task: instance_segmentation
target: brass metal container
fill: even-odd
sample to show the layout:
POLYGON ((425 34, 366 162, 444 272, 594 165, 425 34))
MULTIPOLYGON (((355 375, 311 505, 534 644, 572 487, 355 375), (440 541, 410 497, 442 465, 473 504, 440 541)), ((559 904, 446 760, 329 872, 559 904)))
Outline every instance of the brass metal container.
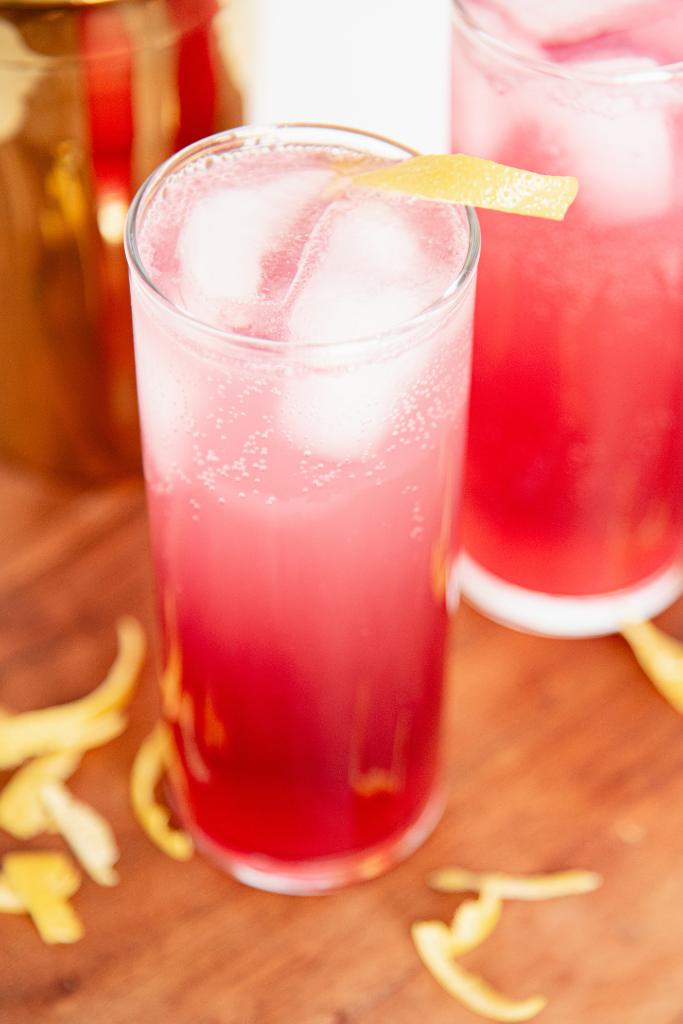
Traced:
POLYGON ((138 463, 138 436, 127 275, 122 242, 125 214, 132 195, 151 170, 175 150, 200 137, 243 122, 239 67, 240 41, 235 39, 233 5, 215 0, 107 0, 54 4, 29 0, 0 2, 0 456, 82 482, 104 481, 134 471, 138 463))

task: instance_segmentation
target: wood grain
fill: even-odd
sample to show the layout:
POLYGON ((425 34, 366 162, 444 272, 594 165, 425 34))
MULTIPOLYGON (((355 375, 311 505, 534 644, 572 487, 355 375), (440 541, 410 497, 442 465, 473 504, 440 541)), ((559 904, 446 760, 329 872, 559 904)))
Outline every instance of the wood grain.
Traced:
MULTIPOLYGON (((85 882, 75 901, 86 926, 86 938, 74 947, 45 948, 25 918, 0 917, 0 1020, 5 1024, 338 1024, 465 1024, 477 1020, 442 993, 418 962, 409 940, 409 923, 424 916, 449 918, 456 899, 429 893, 423 882, 429 870, 450 862, 477 869, 525 871, 584 866, 604 872, 606 885, 595 895, 532 905, 509 904, 498 932, 466 961, 511 995, 547 994, 552 1002, 540 1019, 548 1024, 683 1024, 683 720, 654 693, 621 640, 550 641, 506 631, 463 607, 455 626, 451 653, 447 751, 450 797, 444 821, 421 851, 384 878, 333 896, 301 899, 255 893, 222 875, 196 856, 189 865, 170 862, 147 842, 133 821, 127 805, 128 770, 135 749, 157 713, 154 671, 148 663, 129 732, 110 746, 87 756, 73 787, 113 821, 122 846, 121 886, 109 891, 85 882)), ((0 474, 0 701, 18 710, 74 697, 97 683, 113 656, 115 618, 129 611, 151 625, 151 595, 143 496, 137 483, 89 494, 74 493, 5 471, 0 474)), ((683 603, 663 619, 669 630, 683 636, 683 603)), ((17 845, 2 833, 0 853, 17 845)))

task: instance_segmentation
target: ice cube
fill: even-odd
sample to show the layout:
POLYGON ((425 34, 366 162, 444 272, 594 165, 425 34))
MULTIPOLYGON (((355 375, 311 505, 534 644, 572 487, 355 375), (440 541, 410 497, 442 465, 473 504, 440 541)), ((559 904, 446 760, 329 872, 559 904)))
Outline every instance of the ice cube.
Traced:
POLYGON ((272 180, 257 182, 248 187, 228 185, 199 199, 190 210, 179 237, 180 280, 179 289, 181 300, 190 313, 202 319, 221 323, 227 319, 234 328, 242 325, 233 321, 240 318, 239 304, 243 304, 246 319, 251 315, 249 304, 257 301, 263 283, 264 259, 279 247, 286 248, 288 232, 302 214, 305 207, 319 195, 330 176, 329 170, 312 168, 280 174, 272 180))
POLYGON ((282 430, 299 448, 313 450, 318 456, 336 461, 362 458, 375 450, 392 426, 392 418, 402 397, 406 396, 418 381, 432 355, 432 345, 420 343, 399 354, 380 362, 363 362, 332 368, 316 367, 289 381, 281 404, 280 419, 282 430))
POLYGON ((261 275, 261 261, 272 239, 272 230, 267 210, 262 210, 260 192, 241 189, 231 189, 206 197, 198 202, 190 212, 180 238, 181 275, 206 298, 224 298, 233 301, 247 301, 257 296, 261 275))
POLYGON ((286 436, 301 448, 311 448, 318 455, 335 461, 366 454, 372 449, 375 439, 383 434, 385 425, 391 412, 391 400, 383 386, 382 367, 368 365, 342 371, 316 374, 291 381, 284 398, 281 413, 281 424, 286 436))
MULTIPOLYGON (((372 339, 422 312, 444 291, 453 275, 453 265, 428 253, 423 242, 425 212, 413 211, 404 203, 371 197, 334 203, 320 221, 311 240, 290 300, 289 325, 292 340, 313 346, 306 358, 311 370, 289 381, 282 401, 281 420, 284 431, 301 447, 310 447, 323 457, 334 459, 357 458, 376 447, 390 427, 392 414, 403 394, 419 376, 431 356, 430 344, 409 345, 401 354, 377 363, 369 356, 346 367, 338 365, 341 358, 334 343, 360 339, 372 339)), ((431 215, 443 217, 445 212, 435 210, 431 215)))
MULTIPOLYGON (((674 157, 664 94, 657 84, 619 85, 580 83, 572 105, 554 104, 545 127, 548 137, 552 136, 564 155, 564 170, 578 177, 580 202, 590 205, 593 216, 602 222, 615 223, 629 222, 659 216, 671 206, 674 187, 674 157)), ((656 63, 646 58, 621 57, 575 65, 586 71, 619 73, 656 70, 656 63)), ((539 98, 533 116, 548 105, 539 98)))
POLYGON ((555 45, 579 42, 609 31, 626 29, 647 19, 663 6, 664 0, 494 0, 493 7, 520 29, 531 39, 544 45, 555 45))
POLYGON ((346 200, 332 204, 319 221, 302 260, 300 273, 294 283, 289 301, 289 327, 292 339, 303 343, 324 344, 372 336, 395 327, 418 313, 436 299, 445 284, 444 268, 427 259, 419 228, 407 210, 386 200, 371 197, 353 201, 346 200))

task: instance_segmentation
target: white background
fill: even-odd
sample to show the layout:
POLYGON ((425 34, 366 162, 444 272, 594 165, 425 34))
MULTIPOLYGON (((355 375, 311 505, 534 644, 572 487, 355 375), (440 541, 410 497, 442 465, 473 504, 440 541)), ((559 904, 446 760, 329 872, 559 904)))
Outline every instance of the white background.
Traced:
POLYGON ((329 122, 379 132, 424 152, 448 150, 449 64, 449 0, 247 0, 248 59, 244 53, 248 83, 247 119, 254 124, 285 120, 329 122))

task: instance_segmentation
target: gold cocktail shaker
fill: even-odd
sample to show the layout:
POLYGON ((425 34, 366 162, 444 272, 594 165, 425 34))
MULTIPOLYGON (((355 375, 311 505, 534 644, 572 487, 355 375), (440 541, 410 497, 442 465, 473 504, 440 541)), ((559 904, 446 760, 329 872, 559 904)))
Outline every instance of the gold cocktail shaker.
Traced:
POLYGON ((127 276, 122 241, 126 210, 136 188, 157 164, 180 147, 211 132, 242 123, 243 38, 232 3, 218 0, 100 0, 96 2, 45 2, 41 0, 0 0, 0 409, 0 456, 79 481, 104 481, 137 468, 138 436, 127 276))

